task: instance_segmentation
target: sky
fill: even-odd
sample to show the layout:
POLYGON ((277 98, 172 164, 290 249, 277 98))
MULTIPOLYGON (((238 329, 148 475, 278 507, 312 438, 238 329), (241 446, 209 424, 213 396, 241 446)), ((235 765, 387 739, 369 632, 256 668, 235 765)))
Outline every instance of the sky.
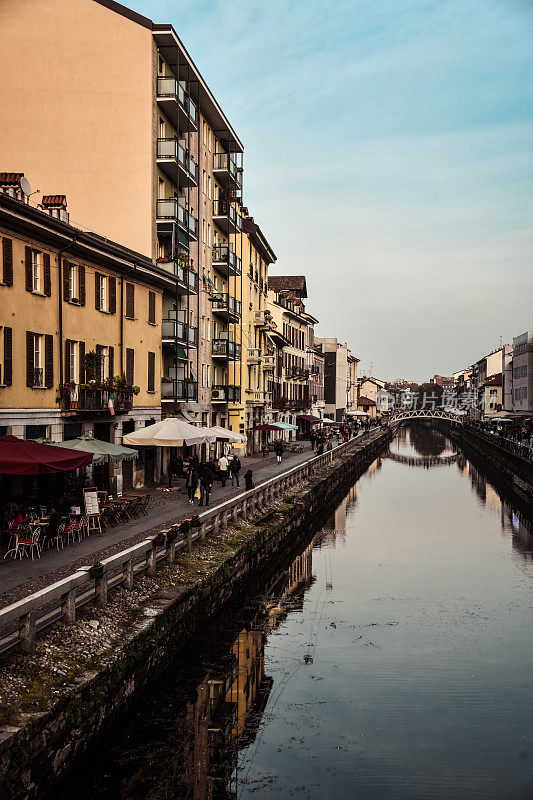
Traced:
POLYGON ((334 336, 347 342, 360 361, 359 372, 390 380, 401 377, 422 382, 435 374, 450 375, 533 326, 533 0, 131 0, 128 5, 157 22, 172 23, 245 146, 244 201, 279 258, 271 274, 306 274, 308 291, 307 309, 320 320, 317 336, 334 336))

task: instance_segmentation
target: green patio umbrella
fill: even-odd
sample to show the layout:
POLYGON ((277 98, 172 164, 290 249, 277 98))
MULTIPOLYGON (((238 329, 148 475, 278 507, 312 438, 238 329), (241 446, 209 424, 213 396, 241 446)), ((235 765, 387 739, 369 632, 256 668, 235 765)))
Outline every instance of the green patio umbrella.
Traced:
POLYGON ((62 442, 49 442, 46 440, 35 440, 53 445, 76 450, 93 453, 92 465, 104 462, 114 461, 132 460, 138 457, 138 451, 132 448, 119 445, 96 439, 88 435, 62 442))

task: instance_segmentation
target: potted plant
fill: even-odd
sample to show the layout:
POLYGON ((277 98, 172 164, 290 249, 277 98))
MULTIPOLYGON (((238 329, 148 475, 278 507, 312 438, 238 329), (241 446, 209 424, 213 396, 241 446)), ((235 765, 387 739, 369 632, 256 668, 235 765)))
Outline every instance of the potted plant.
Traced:
POLYGON ((201 523, 200 518, 198 514, 194 514, 196 515, 193 515, 190 521, 190 527, 197 528, 201 526, 201 523))
POLYGON ((180 533, 188 533, 190 530, 191 524, 191 520, 189 519, 185 519, 180 522, 179 529, 180 533))
POLYGON ((136 385, 132 385, 131 388, 131 390, 134 395, 138 395, 140 392, 140 387, 136 385))
POLYGON ((101 364, 101 359, 95 351, 89 351, 85 353, 84 359, 84 363, 86 379, 87 383, 95 383, 98 377, 101 364))

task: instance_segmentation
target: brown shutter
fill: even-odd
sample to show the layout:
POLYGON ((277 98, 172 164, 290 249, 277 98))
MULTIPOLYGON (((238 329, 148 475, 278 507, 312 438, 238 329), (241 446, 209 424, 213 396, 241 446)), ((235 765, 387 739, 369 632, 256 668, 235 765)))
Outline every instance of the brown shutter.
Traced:
POLYGON ((34 384, 34 333, 26 331, 26 382, 27 386, 32 387, 34 384))
POLYGON ((101 310, 101 277, 100 273, 96 272, 95 275, 95 306, 96 310, 101 310))
POLYGON ((152 393, 155 389, 155 353, 151 352, 148 352, 148 391, 152 393))
POLYGON ((26 246, 25 251, 25 267, 26 291, 32 292, 33 287, 33 281, 32 258, 32 249, 28 246, 26 246))
POLYGON ((110 313, 116 313, 116 277, 109 277, 109 309, 110 313))
POLYGON ((12 385, 12 327, 4 327, 4 368, 3 383, 6 385, 12 385))
POLYGON ((79 342, 79 384, 85 383, 85 342, 79 342))
POLYGON ((97 373, 96 378, 99 383, 101 381, 102 369, 102 345, 96 345, 97 363, 97 373))
POLYGON ((148 322, 152 324, 156 324, 156 297, 155 293, 150 291, 149 293, 148 314, 148 322))
POLYGON ((128 348, 126 350, 126 381, 128 385, 134 385, 134 349, 128 348))
POLYGON ((8 238, 3 238, 2 243, 2 252, 3 274, 3 283, 9 286, 13 285, 13 255, 12 240, 8 238))
POLYGON ((43 253, 44 290, 44 294, 47 296, 51 296, 51 279, 50 256, 48 253, 43 253))
POLYGON ((48 388, 52 388, 54 383, 53 364, 53 335, 45 335, 45 386, 48 388))
POLYGON ((133 319, 135 315, 134 304, 134 285, 130 283, 126 283, 126 312, 125 314, 127 318, 133 319))
POLYGON ((63 260, 63 297, 66 302, 70 299, 70 279, 69 281, 70 273, 70 265, 67 260, 63 260))
POLYGON ((67 339, 65 341, 64 368, 64 379, 65 383, 69 383, 71 380, 75 383, 75 376, 71 376, 70 371, 70 348, 71 340, 67 339))
POLYGON ((85 266, 79 264, 79 301, 81 306, 85 306, 86 296, 85 273, 85 266))
POLYGON ((112 380, 114 376, 114 347, 109 347, 109 359, 108 357, 109 363, 109 379, 112 380))

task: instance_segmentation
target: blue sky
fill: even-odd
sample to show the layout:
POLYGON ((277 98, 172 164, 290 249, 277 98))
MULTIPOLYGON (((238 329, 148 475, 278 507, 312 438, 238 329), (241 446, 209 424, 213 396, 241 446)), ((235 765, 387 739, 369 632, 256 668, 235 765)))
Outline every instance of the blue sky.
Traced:
POLYGON ((273 274, 306 274, 309 310, 319 318, 318 334, 348 340, 364 371, 385 378, 428 379, 433 373, 450 374, 525 330, 533 328, 533 80, 533 0, 214 0, 133 0, 129 5, 158 22, 172 22, 246 147, 245 202, 279 256, 273 274))

